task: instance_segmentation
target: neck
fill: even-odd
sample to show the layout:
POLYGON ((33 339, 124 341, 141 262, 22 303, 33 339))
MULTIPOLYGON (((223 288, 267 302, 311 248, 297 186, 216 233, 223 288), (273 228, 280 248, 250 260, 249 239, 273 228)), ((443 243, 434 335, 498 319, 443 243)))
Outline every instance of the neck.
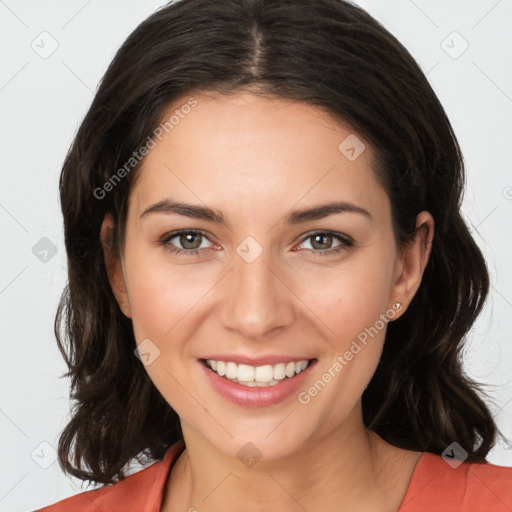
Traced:
POLYGON ((161 510, 196 510, 202 512, 235 510, 241 507, 248 512, 265 509, 276 509, 282 512, 292 512, 303 509, 310 511, 321 510, 351 511, 368 510, 390 512, 397 511, 406 491, 419 454, 394 447, 385 442, 378 436, 364 427, 361 421, 352 420, 327 436, 306 442, 300 449, 286 457, 276 460, 261 459, 246 465, 240 459, 229 457, 215 448, 203 437, 187 425, 182 425, 185 442, 187 447, 173 469, 174 482, 169 481, 169 507, 165 505, 161 510))

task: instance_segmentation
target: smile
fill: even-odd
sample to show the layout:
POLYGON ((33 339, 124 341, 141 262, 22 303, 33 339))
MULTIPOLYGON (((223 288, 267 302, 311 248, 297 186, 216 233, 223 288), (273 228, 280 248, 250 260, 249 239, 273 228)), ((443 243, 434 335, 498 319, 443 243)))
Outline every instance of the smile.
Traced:
POLYGON ((265 387, 277 385, 282 380, 291 378, 300 373, 307 368, 311 360, 303 360, 295 362, 284 363, 280 363, 273 365, 253 366, 232 362, 218 361, 209 359, 204 362, 209 368, 220 376, 244 386, 253 387, 265 387))
POLYGON ((240 357, 244 362, 225 361, 220 358, 198 359, 198 363, 206 380, 215 392, 229 401, 239 406, 252 407, 266 407, 289 400, 302 389, 318 361, 316 358, 310 359, 302 359, 294 361, 278 362, 288 359, 285 357, 273 356, 255 360, 253 365, 248 364, 248 358, 240 357))

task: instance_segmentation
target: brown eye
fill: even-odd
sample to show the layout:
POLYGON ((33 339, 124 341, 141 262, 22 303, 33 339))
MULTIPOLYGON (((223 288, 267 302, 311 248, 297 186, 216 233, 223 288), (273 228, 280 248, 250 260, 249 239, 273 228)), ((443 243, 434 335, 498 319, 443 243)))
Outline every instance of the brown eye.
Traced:
POLYGON ((186 233, 182 233, 179 237, 179 241, 183 248, 188 249, 196 249, 200 247, 202 235, 199 233, 191 232, 186 233))
POLYGON ((159 241, 159 245, 164 246, 169 252, 186 256, 198 254, 204 249, 208 249, 208 245, 201 247, 202 243, 205 242, 208 244, 209 240, 207 236, 200 231, 194 230, 195 231, 189 230, 185 231, 180 231, 167 234, 159 241))
POLYGON ((315 249, 319 249, 321 250, 326 249, 330 249, 334 239, 335 238, 330 235, 321 234, 317 234, 310 237, 312 241, 311 244, 315 249))
POLYGON ((311 248, 305 247, 308 250, 316 255, 321 256, 340 252, 353 246, 354 244, 353 240, 346 236, 340 233, 324 232, 317 232, 305 237, 301 245, 305 244, 309 239, 311 248))

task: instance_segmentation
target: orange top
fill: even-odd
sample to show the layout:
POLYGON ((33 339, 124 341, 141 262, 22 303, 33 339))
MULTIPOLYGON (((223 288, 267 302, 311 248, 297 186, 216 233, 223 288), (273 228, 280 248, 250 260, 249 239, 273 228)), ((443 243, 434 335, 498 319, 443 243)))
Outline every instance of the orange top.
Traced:
MULTIPOLYGON (((463 463, 454 470, 441 456, 423 452, 418 461, 406 493, 398 512, 512 512, 512 468, 489 464, 463 463)), ((166 482, 173 465, 185 447, 183 441, 177 441, 166 453, 163 459, 115 484, 97 489, 86 491, 35 511, 36 512, 160 512, 166 482)))

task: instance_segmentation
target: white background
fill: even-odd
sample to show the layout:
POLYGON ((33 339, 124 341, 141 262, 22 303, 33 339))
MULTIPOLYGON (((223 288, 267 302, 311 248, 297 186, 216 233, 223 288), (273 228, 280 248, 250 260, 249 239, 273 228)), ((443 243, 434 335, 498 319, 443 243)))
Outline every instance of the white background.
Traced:
MULTIPOLYGON (((153 0, 123 1, 28 1, 0 0, 0 139, 2 144, 0 201, 1 243, 0 303, 2 351, 0 381, 0 455, 2 462, 0 489, 0 511, 28 511, 49 504, 86 489, 78 487, 79 482, 66 477, 51 457, 69 414, 69 381, 59 376, 67 371, 54 339, 53 324, 57 303, 67 278, 61 214, 57 195, 59 171, 70 143, 93 98, 94 92, 114 53, 133 29, 165 2, 153 0), (58 44, 57 50, 44 60, 30 46, 46 30, 58 44), (55 245, 58 252, 45 263, 34 255, 31 248, 45 236, 55 245), (34 460, 51 464, 44 470, 34 460)), ((463 207, 464 215, 489 263, 492 280, 491 295, 483 313, 469 337, 464 357, 468 375, 484 383, 492 401, 488 401, 503 432, 512 440, 512 273, 510 256, 512 248, 512 175, 510 170, 512 138, 512 0, 366 0, 358 2, 387 27, 406 46, 424 70, 446 110, 463 149, 469 177, 463 207), (464 39, 470 45, 465 52, 453 59, 465 46, 464 39)), ((512 466, 512 446, 500 442, 490 453, 489 461, 496 464, 512 466)))

